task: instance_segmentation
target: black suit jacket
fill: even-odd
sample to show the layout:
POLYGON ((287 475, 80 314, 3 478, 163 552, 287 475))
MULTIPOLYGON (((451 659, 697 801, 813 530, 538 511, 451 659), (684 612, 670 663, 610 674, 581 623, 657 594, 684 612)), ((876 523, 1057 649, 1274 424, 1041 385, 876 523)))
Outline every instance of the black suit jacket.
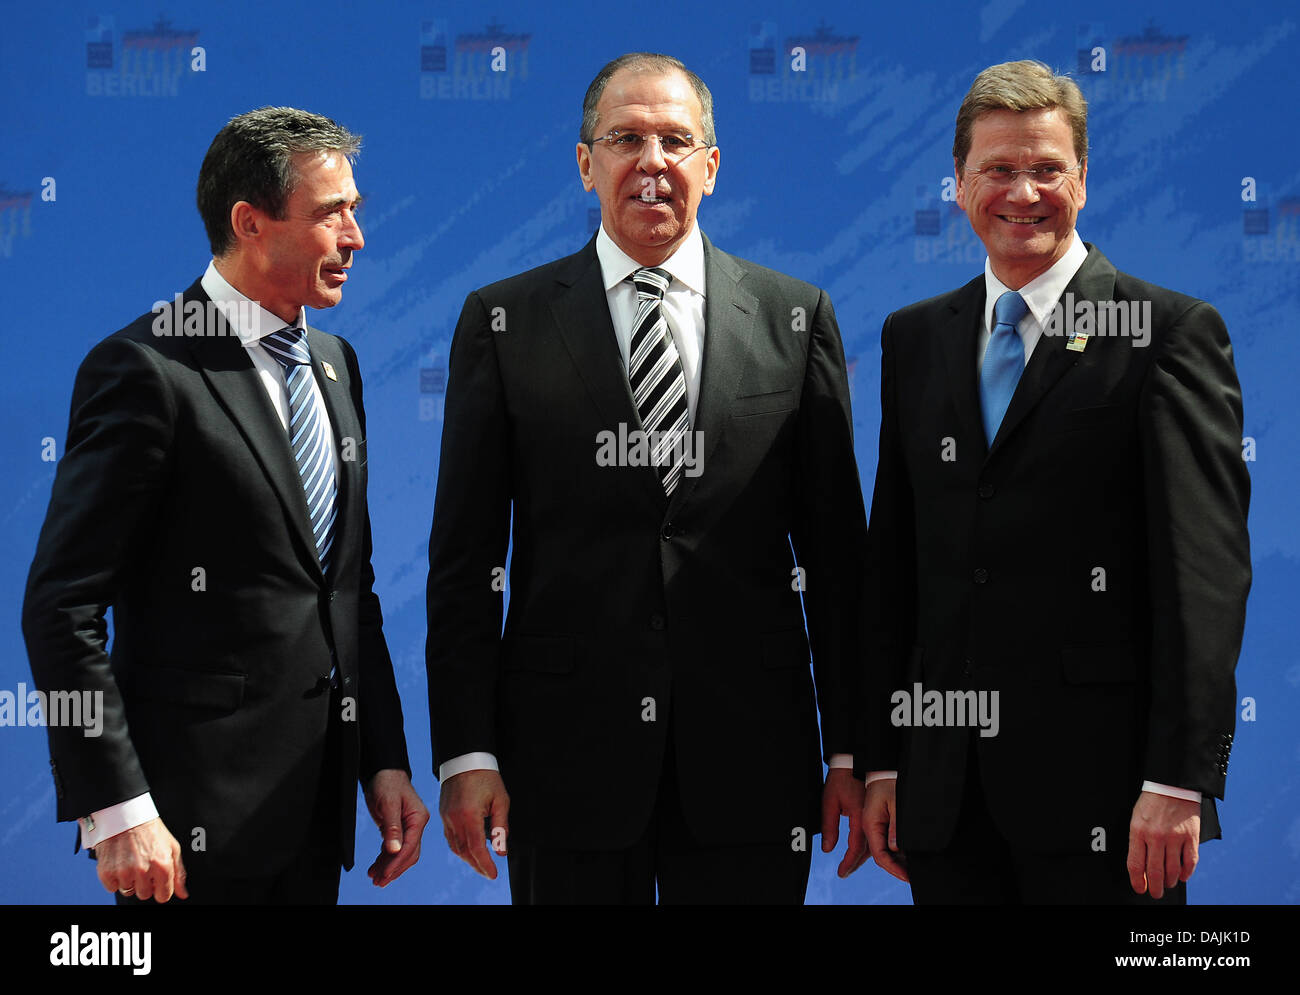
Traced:
POLYGON ((339 854, 346 867, 352 864, 357 779, 385 768, 408 769, 400 708, 373 583, 366 491, 366 444, 360 377, 354 353, 344 340, 310 329, 307 342, 341 455, 336 532, 328 578, 321 573, 309 527, 305 497, 285 432, 245 350, 196 281, 180 305, 205 308, 201 335, 182 336, 184 313, 174 311, 175 336, 157 336, 151 312, 98 344, 82 363, 74 386, 68 437, 28 580, 23 622, 34 677, 41 688, 102 691, 106 718, 102 736, 88 739, 78 729, 49 729, 59 820, 72 820, 148 791, 191 868, 246 875, 276 872, 303 848, 321 777, 328 722, 341 720, 339 854), (341 714, 332 718, 327 679, 337 660, 341 714), (112 655, 106 652, 105 610, 113 607, 112 655))
POLYGON ((1242 457, 1242 399, 1223 322, 1211 305, 1122 274, 1092 246, 1066 291, 1078 300, 1151 303, 1150 342, 1139 348, 1133 338, 1093 336, 1081 352, 1070 351, 1064 334, 1040 338, 989 450, 980 419, 976 347, 986 299, 983 274, 958 290, 890 314, 882 333, 882 425, 869 542, 871 695, 862 768, 898 770, 899 847, 932 850, 947 845, 957 817, 969 743, 975 742, 987 806, 1003 836, 1020 847, 1043 852, 1088 852, 1103 827, 1109 849, 1127 846, 1129 818, 1144 779, 1203 791, 1203 838, 1220 835, 1213 798, 1222 798, 1235 714, 1235 670, 1251 573, 1246 525, 1249 481, 1242 457), (1000 731, 994 737, 973 737, 969 728, 897 727, 891 721, 890 694, 918 682, 928 689, 1000 692, 1000 731))
POLYGON ((652 813, 671 722, 684 812, 697 837, 711 842, 789 841, 796 828, 817 832, 823 754, 849 751, 861 653, 860 599, 865 516, 852 445, 850 405, 842 346, 830 301, 815 287, 725 254, 705 240, 707 306, 700 399, 692 429, 703 433, 702 474, 683 479, 669 500, 653 467, 597 465, 597 435, 640 427, 616 341, 594 240, 576 254, 482 289, 467 298, 452 344, 438 487, 430 546, 428 667, 434 766, 472 750, 496 753, 511 800, 511 839, 524 844, 589 849, 619 849, 636 841, 652 813), (513 525, 508 618, 502 633, 503 598, 492 571, 505 565, 513 525))

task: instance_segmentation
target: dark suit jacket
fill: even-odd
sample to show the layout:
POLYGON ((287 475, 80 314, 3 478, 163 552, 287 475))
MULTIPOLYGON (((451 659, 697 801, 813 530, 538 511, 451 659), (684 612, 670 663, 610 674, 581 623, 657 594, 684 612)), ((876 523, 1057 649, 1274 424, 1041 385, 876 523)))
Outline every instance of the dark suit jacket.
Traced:
MULTIPOLYGON (((41 688, 102 691, 106 716, 102 737, 86 739, 78 729, 49 729, 59 820, 71 820, 149 791, 165 824, 181 844, 187 866, 246 875, 276 872, 303 848, 321 775, 331 695, 319 687, 336 659, 343 706, 353 699, 357 720, 341 722, 339 857, 351 867, 357 780, 385 768, 408 768, 400 708, 373 583, 366 491, 366 445, 359 370, 347 342, 313 329, 307 333, 313 364, 341 452, 336 536, 328 578, 321 573, 309 527, 305 498, 285 432, 245 350, 219 314, 200 336, 158 337, 151 312, 98 344, 83 361, 74 386, 68 437, 30 573, 22 619, 34 676, 41 688), (111 657, 106 652, 105 611, 112 605, 114 634, 111 657), (206 834, 206 850, 195 850, 196 828, 206 834), (321 363, 331 363, 338 380, 325 376, 321 363)), ((184 294, 184 303, 210 304, 198 281, 184 294)))
POLYGON ((1066 292, 1090 302, 1151 302, 1151 338, 1144 348, 1123 337, 1093 337, 1082 352, 1069 351, 1065 335, 1040 338, 989 451, 980 419, 976 348, 986 296, 983 274, 962 288, 890 314, 882 333, 882 426, 869 541, 871 701, 861 768, 898 769, 899 847, 934 850, 947 845, 957 818, 968 746, 974 740, 987 805, 1002 835, 1018 846, 1042 852, 1087 852, 1097 827, 1105 828, 1108 848, 1127 847, 1129 817, 1144 779, 1203 791, 1203 836, 1220 834, 1213 799, 1222 796, 1235 715, 1235 670, 1251 573, 1246 526, 1249 481, 1242 457, 1241 397, 1224 322, 1211 305, 1121 274, 1092 246, 1066 292), (999 735, 974 739, 966 728, 894 727, 889 694, 917 683, 927 689, 1000 691, 999 735), (955 447, 955 458, 943 458, 946 439, 955 447))
POLYGON ((496 753, 511 800, 511 840, 528 845, 617 850, 637 840, 653 809, 671 722, 684 812, 697 837, 717 842, 789 841, 796 827, 817 832, 823 754, 848 751, 861 655, 859 604, 865 516, 852 445, 850 405, 842 346, 830 301, 818 288, 722 253, 705 240, 706 301, 701 396, 692 429, 703 433, 703 474, 683 479, 669 501, 653 467, 597 465, 597 434, 640 427, 617 345, 594 241, 576 254, 470 294, 451 347, 439 481, 430 546, 428 665, 434 765, 474 750, 496 753), (502 594, 492 586, 494 568, 504 567, 513 524, 508 617, 502 634, 502 594), (806 581, 799 585, 791 542, 806 581))

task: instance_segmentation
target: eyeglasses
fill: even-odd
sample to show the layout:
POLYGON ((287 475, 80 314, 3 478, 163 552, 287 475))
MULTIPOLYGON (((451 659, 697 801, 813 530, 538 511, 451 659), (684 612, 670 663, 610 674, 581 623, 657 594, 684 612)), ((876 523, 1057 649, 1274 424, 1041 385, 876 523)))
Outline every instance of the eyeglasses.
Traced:
POLYGON ((1075 165, 1067 167, 1060 163, 1044 163, 1034 167, 1022 169, 1014 169, 1004 164, 991 164, 978 169, 965 167, 966 172, 980 177, 990 184, 997 187, 1010 187, 1020 173, 1026 175, 1038 189, 1053 190, 1061 186, 1067 176, 1081 168, 1082 163, 1078 161, 1075 165))
POLYGON ((650 139, 657 139, 664 160, 671 162, 677 162, 698 149, 711 147, 699 141, 690 133, 645 134, 629 131, 621 131, 616 129, 603 136, 594 139, 588 144, 593 147, 598 143, 604 143, 605 147, 617 154, 631 158, 639 158, 650 139))

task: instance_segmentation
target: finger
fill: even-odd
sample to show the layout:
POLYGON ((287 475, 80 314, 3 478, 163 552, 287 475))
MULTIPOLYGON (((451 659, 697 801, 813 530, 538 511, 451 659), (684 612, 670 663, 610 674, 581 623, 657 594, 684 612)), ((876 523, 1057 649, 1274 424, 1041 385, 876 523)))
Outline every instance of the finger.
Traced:
POLYGON ((496 798, 493 802, 489 820, 490 826, 489 834, 493 852, 498 856, 508 856, 508 816, 509 802, 508 798, 496 798))
POLYGON ((1180 880, 1184 882, 1190 879, 1199 861, 1199 841, 1194 834, 1188 841, 1183 853, 1182 866, 1180 880))
POLYGON ((1165 850, 1164 873, 1164 889, 1169 890, 1175 887, 1179 882, 1182 869, 1182 857, 1184 848, 1181 840, 1174 840, 1167 844, 1165 850))
POLYGON ((1146 878, 1148 894, 1154 899, 1160 899, 1164 893, 1164 870, 1165 846, 1163 840, 1155 839, 1147 844, 1146 878))
POLYGON ((1135 832, 1131 830, 1130 835, 1129 849, 1126 864, 1132 889, 1137 894, 1144 894, 1146 890, 1146 847, 1140 836, 1135 832))
POLYGON ((490 880, 494 880, 497 874, 495 865, 489 852, 485 841, 485 837, 481 832, 469 838, 467 850, 467 860, 476 871, 490 880))
POLYGON ((378 800, 376 822, 380 828, 383 838, 383 848, 387 853, 396 854, 402 849, 402 797, 387 794, 378 800))
POLYGON ((182 852, 178 842, 175 846, 175 896, 180 899, 186 899, 190 897, 187 888, 187 872, 183 862, 182 852))
POLYGON ((838 797, 833 791, 824 790, 822 798, 822 823, 821 827, 822 843, 822 849, 825 854, 833 851, 838 842, 838 833, 840 817, 840 806, 838 797))
POLYGON ((427 815, 421 818, 421 812, 411 811, 406 814, 407 833, 399 843, 399 850, 383 863, 380 876, 374 880, 377 886, 383 887, 395 880, 419 859, 420 849, 419 841, 423 822, 427 822, 427 815))
POLYGON ((849 822, 848 833, 848 844, 845 856, 838 867, 838 873, 841 878, 845 877, 857 870, 865 860, 869 852, 862 825, 862 811, 861 807, 853 806, 847 814, 849 822))
POLYGON ((118 875, 116 869, 109 864, 106 858, 101 858, 98 863, 97 870, 97 875, 102 885, 106 891, 112 893, 117 891, 119 887, 118 875))
POLYGON ((153 883, 146 868, 140 866, 132 876, 127 888, 134 890, 134 897, 142 901, 147 901, 153 898, 154 890, 153 883))
POLYGON ((897 837, 897 825, 896 812, 897 806, 891 796, 891 801, 889 805, 889 818, 888 839, 890 851, 899 852, 897 837))
POLYGON ((165 862, 156 862, 151 869, 150 878, 154 899, 161 904, 168 902, 172 897, 174 890, 174 878, 172 866, 169 854, 165 862))

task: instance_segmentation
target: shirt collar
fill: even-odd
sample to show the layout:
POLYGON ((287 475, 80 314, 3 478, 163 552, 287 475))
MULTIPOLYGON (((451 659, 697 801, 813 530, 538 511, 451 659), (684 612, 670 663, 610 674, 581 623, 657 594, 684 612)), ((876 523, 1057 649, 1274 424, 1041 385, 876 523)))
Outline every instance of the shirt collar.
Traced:
MULTIPOLYGON (((701 296, 705 296, 705 273, 703 243, 699 226, 694 224, 691 231, 672 256, 659 265, 689 289, 701 296)), ((596 247, 605 287, 607 292, 643 267, 620 249, 608 235, 602 224, 597 236, 596 247)))
MULTIPOLYGON (((201 279, 202 287, 240 339, 242 345, 246 348, 258 343, 263 337, 286 327, 286 323, 232 286, 221 274, 212 259, 201 279)), ((306 331, 304 308, 300 307, 296 319, 289 325, 306 331)))
MULTIPOLYGON (((1018 290, 1040 327, 1046 326, 1048 318, 1059 301, 1066 287, 1087 259, 1087 251, 1076 229, 1071 234, 1072 240, 1064 255, 1046 271, 1018 290)), ((1009 290, 993 273, 990 260, 986 258, 985 273, 986 291, 985 314, 985 328, 993 328, 992 316, 996 302, 1001 295, 1009 290)))

